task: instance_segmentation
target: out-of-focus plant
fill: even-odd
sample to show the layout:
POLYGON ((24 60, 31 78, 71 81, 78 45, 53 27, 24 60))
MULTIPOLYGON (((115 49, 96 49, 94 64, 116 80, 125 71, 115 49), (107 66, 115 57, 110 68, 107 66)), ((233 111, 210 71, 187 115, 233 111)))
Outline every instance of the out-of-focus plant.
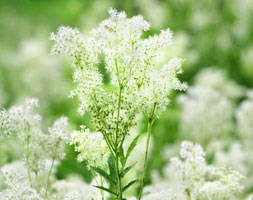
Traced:
POLYGON ((34 98, 27 98, 25 103, 15 106, 14 106, 7 110, 1 110, 0 121, 1 139, 11 137, 12 135, 16 135, 18 139, 18 145, 23 154, 24 165, 9 165, 2 167, 2 172, 4 176, 6 185, 6 189, 0 192, 1 199, 42 199, 48 197, 51 183, 53 169, 54 169, 56 162, 64 158, 65 154, 65 149, 64 147, 68 139, 68 135, 65 131, 67 124, 67 117, 62 117, 55 121, 53 125, 46 131, 41 128, 41 116, 36 113, 35 110, 38 105, 38 100, 34 98), (22 171, 26 171, 25 175, 22 171), (43 178, 40 177, 43 173, 43 178), (45 181, 40 180, 45 178, 45 181))
POLYGON ((226 167, 218 167, 206 164, 205 158, 205 154, 201 146, 188 141, 181 142, 180 157, 173 157, 164 169, 165 178, 162 178, 155 176, 153 184, 144 188, 144 193, 145 195, 143 199, 162 199, 175 200, 181 199, 192 200, 190 199, 199 200, 207 199, 212 200, 226 200, 237 199, 238 195, 242 193, 243 189, 241 183, 244 177, 238 172, 226 167))

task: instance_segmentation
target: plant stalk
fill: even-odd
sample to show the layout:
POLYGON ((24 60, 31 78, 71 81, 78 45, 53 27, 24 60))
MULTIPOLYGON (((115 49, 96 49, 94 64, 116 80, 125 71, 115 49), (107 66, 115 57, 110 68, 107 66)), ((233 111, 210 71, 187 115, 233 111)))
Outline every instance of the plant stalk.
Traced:
POLYGON ((118 199, 121 200, 122 200, 122 195, 123 197, 122 190, 122 183, 119 166, 119 152, 118 147, 119 131, 119 122, 120 114, 121 100, 122 92, 122 88, 120 85, 119 94, 118 102, 117 115, 117 122, 116 126, 115 143, 115 148, 116 152, 115 154, 116 158, 115 156, 116 165, 117 181, 117 189, 118 199))
POLYGON ((154 120, 150 120, 148 124, 147 136, 146 145, 145 153, 144 164, 143 172, 141 180, 139 193, 138 198, 138 200, 141 200, 144 184, 145 176, 146 176, 147 166, 148 156, 149 146, 150 140, 152 129, 152 127, 154 120))
POLYGON ((143 191, 145 177, 146 175, 147 167, 148 155, 150 139, 152 131, 152 127, 155 120, 154 114, 155 112, 156 106, 156 102, 153 107, 153 109, 149 117, 148 125, 147 130, 147 134, 146 147, 145 151, 144 164, 142 177, 140 185, 140 188, 138 196, 138 200, 141 200, 143 191))
POLYGON ((29 153, 30 149, 30 138, 28 135, 26 142, 26 147, 27 145, 26 150, 26 160, 27 172, 29 181, 32 186, 31 174, 28 162, 28 160, 30 156, 30 151, 29 153))
POLYGON ((53 156, 52 161, 49 171, 47 179, 46 190, 46 194, 45 194, 47 198, 47 196, 50 182, 50 178, 52 171, 52 169, 54 165, 55 158, 53 156))

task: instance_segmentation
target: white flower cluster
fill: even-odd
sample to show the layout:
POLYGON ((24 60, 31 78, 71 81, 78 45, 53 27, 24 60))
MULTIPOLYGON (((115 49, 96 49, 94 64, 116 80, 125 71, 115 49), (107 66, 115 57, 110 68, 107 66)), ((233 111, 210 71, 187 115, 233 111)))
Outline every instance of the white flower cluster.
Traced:
POLYGON ((243 96, 245 91, 244 92, 244 88, 228 78, 226 73, 222 69, 210 68, 206 68, 199 72, 195 78, 195 85, 200 85, 206 88, 210 88, 213 89, 223 95, 229 99, 235 99, 243 96))
POLYGON ((8 187, 7 189, 0 192, 0 200, 43 200, 43 199, 36 190, 32 188, 30 184, 24 177, 20 176, 18 172, 14 169, 10 167, 5 167, 1 169, 5 179, 5 182, 8 187))
POLYGON ((84 183, 80 178, 76 177, 69 177, 65 180, 60 180, 55 182, 52 186, 53 189, 56 193, 56 195, 59 200, 63 199, 64 200, 97 200, 102 199, 101 195, 100 190, 96 188, 90 184, 84 183))
POLYGON ((48 130, 49 134, 47 135, 47 139, 45 142, 46 146, 46 150, 47 150, 50 157, 50 158, 57 159, 63 159, 65 156, 65 145, 69 138, 69 137, 66 131, 66 128, 68 124, 67 118, 65 117, 60 117, 62 118, 57 119, 52 126, 51 128, 50 126, 48 130))
POLYGON ((201 146, 199 145, 194 145, 193 143, 186 141, 185 141, 181 143, 180 157, 175 157, 171 159, 171 165, 178 171, 176 171, 178 179, 182 184, 186 191, 187 190, 192 191, 196 188, 200 187, 203 182, 204 177, 207 171, 207 167, 205 161, 205 154, 201 146))
MULTIPOLYGON (((38 99, 32 98, 27 98, 24 104, 17 105, 12 107, 6 111, 0 111, 8 116, 7 121, 1 122, 4 124, 10 123, 10 126, 2 126, 2 127, 7 129, 7 131, 12 130, 13 136, 17 136, 20 147, 20 151, 25 153, 24 154, 25 165, 27 169, 27 177, 32 187, 33 183, 33 179, 40 177, 40 175, 44 173, 45 168, 51 168, 50 173, 54 166, 49 167, 45 166, 48 164, 48 159, 50 159, 50 165, 54 165, 58 160, 63 159, 65 155, 64 150, 65 143, 68 139, 68 135, 65 131, 67 124, 67 119, 64 117, 57 119, 51 128, 48 129, 48 133, 44 132, 41 127, 41 116, 35 113, 35 109, 38 105, 38 99)), ((51 173, 47 176, 50 177, 51 173)))
POLYGON ((219 93, 214 90, 210 88, 206 88, 201 86, 194 86, 189 89, 186 95, 180 96, 179 101, 182 108, 182 112, 180 126, 180 133, 185 137, 197 141, 202 144, 206 144, 209 140, 218 136, 224 137, 232 131, 233 125, 233 107, 230 101, 219 93))
POLYGON ((146 193, 153 193, 160 194, 161 199, 174 199, 178 200, 184 199, 188 200, 189 199, 201 200, 205 199, 212 200, 227 200, 236 199, 237 195, 242 191, 242 187, 241 182, 244 177, 238 172, 225 167, 218 167, 207 165, 205 161, 205 154, 201 146, 188 141, 181 142, 180 156, 172 158, 168 166, 167 165, 164 172, 166 179, 160 179, 156 178, 156 182, 152 185, 145 188, 146 193), (170 194, 170 188, 173 192, 174 196, 170 194), (167 197, 164 196, 166 193, 167 197))
POLYGON ((244 100, 236 112, 237 125, 237 129, 239 134, 242 139, 247 140, 251 140, 253 137, 253 115, 253 91, 250 91, 248 94, 248 99, 244 100))
POLYGON ((89 167, 98 167, 106 170, 109 154, 110 153, 102 134, 99 132, 90 132, 89 128, 81 127, 83 129, 80 131, 74 131, 71 137, 70 143, 74 145, 75 145, 75 151, 79 152, 79 154, 77 160, 81 162, 82 161, 87 161, 88 168, 89 167))
POLYGON ((243 188, 241 184, 240 183, 241 181, 244 177, 238 172, 225 167, 221 168, 213 168, 209 169, 212 177, 213 179, 214 177, 214 181, 208 181, 204 183, 203 184, 199 189, 197 196, 198 196, 198 200, 199 199, 222 200, 227 199, 227 200, 234 199, 236 194, 242 192, 243 188))
POLYGON ((14 131, 14 130, 12 126, 12 122, 8 114, 9 113, 5 111, 7 110, 5 110, 4 109, 0 111, 0 139, 6 137, 10 136, 14 131))
POLYGON ((43 146, 37 144, 41 144, 44 140, 44 136, 42 131, 40 127, 41 116, 35 113, 35 108, 38 107, 38 99, 32 98, 27 98, 24 104, 11 107, 8 111, 8 114, 12 122, 12 127, 19 138, 24 148, 25 152, 25 160, 27 167, 33 171, 33 172, 37 173, 44 168, 44 160, 43 158, 45 154, 43 154, 43 146))
POLYGON ((13 128, 17 134, 20 139, 24 142, 33 134, 40 134, 40 132, 38 129, 41 120, 41 116, 35 113, 35 108, 39 107, 38 106, 38 99, 32 98, 27 98, 24 104, 22 105, 12 106, 8 111, 9 116, 11 119, 13 128))
POLYGON ((181 70, 182 59, 173 59, 161 69, 156 69, 156 58, 159 54, 159 50, 163 47, 170 45, 172 40, 172 34, 170 30, 161 31, 161 33, 145 39, 142 38, 143 31, 147 31, 150 26, 148 22, 144 20, 142 16, 135 16, 129 19, 124 12, 118 12, 113 9, 109 9, 109 18, 105 20, 86 38, 82 37, 80 32, 75 29, 67 27, 61 27, 56 34, 53 33, 51 39, 55 42, 51 53, 61 53, 66 54, 72 58, 72 64, 74 68, 73 79, 77 86, 71 93, 71 96, 77 96, 80 101, 79 113, 90 112, 94 115, 96 130, 99 131, 112 134, 115 130, 117 125, 120 135, 126 135, 130 127, 136 123, 136 114, 143 112, 150 117, 158 117, 168 104, 168 95, 172 89, 185 89, 186 85, 180 83, 176 76, 183 71, 181 70), (103 75, 100 71, 99 66, 103 65, 109 74, 110 86, 104 85, 103 75), (121 102, 119 111, 119 115, 121 123, 116 123, 118 115, 115 111, 115 105, 118 105, 119 98, 121 102))
POLYGON ((67 55, 72 57, 76 56, 82 45, 84 40, 82 36, 77 29, 73 29, 69 27, 60 27, 58 30, 58 34, 51 33, 50 39, 56 41, 55 45, 54 46, 51 50, 51 53, 54 54, 62 54, 67 55))

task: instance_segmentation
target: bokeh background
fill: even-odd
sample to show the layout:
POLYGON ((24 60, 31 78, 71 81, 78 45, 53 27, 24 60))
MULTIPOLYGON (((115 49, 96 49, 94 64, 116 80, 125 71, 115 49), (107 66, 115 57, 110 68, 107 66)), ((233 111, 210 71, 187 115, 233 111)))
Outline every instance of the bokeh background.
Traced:
MULTIPOLYGON (((153 132, 152 151, 150 155, 148 183, 152 182, 152 177, 157 173, 164 176, 164 169, 170 157, 178 151, 180 141, 187 139, 200 143, 207 152, 208 162, 220 165, 226 164, 238 170, 247 177, 245 196, 253 191, 253 164, 251 144, 253 137, 253 98, 250 91, 253 86, 253 4, 252 0, 117 0, 0 0, 0 106, 6 108, 22 100, 26 97, 38 97, 40 101, 40 112, 44 119, 45 127, 58 117, 64 115, 68 117, 73 129, 83 124, 90 126, 89 115, 81 116, 77 114, 77 101, 68 98, 69 92, 73 86, 71 76, 72 72, 68 62, 63 59, 50 56, 50 46, 49 35, 62 25, 77 27, 85 34, 98 25, 101 20, 107 17, 107 8, 113 7, 120 11, 124 10, 130 16, 141 14, 151 23, 151 30, 146 33, 145 37, 157 33, 162 29, 169 27, 174 33, 173 45, 161 54, 161 63, 173 57, 180 57, 186 60, 183 67, 184 72, 179 79, 188 83, 190 89, 183 95, 179 93, 170 94, 171 102, 167 112, 155 123, 153 132), (245 102, 251 105, 243 109, 245 102), (246 134, 252 131, 252 135, 246 134)), ((83 163, 77 163, 75 154, 72 147, 67 147, 67 158, 57 168, 57 178, 62 179, 73 173, 80 174, 86 182, 91 180, 91 175, 83 163)), ((20 155, 7 145, 1 144, 0 158, 0 165, 13 160, 20 155)), ((137 131, 144 133, 146 122, 144 118, 137 131)))

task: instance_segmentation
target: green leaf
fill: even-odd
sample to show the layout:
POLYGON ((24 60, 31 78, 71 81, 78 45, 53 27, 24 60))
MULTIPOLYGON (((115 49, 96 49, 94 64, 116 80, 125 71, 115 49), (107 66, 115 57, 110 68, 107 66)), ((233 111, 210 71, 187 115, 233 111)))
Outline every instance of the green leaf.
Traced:
POLYGON ((128 173, 127 172, 135 166, 137 162, 127 167, 123 170, 124 174, 124 175, 128 173))
POLYGON ((113 185, 116 185, 116 183, 115 179, 112 178, 114 177, 112 177, 103 170, 97 167, 91 167, 91 169, 92 169, 107 180, 113 185))
POLYGON ((137 137, 135 137, 129 146, 127 150, 126 159, 126 161, 135 147, 139 138, 139 134, 137 137))
POLYGON ((109 167, 110 175, 115 181, 116 179, 116 174, 115 161, 113 156, 111 154, 108 159, 108 165, 109 167))
POLYGON ((123 187, 122 191, 124 192, 126 190, 136 182, 139 180, 137 179, 135 180, 134 180, 130 182, 125 186, 123 187))
POLYGON ((123 167, 124 167, 124 166, 126 162, 125 155, 124 154, 124 150, 122 146, 122 144, 119 148, 119 155, 120 161, 123 167))
POLYGON ((95 187, 108 192, 116 196, 118 196, 116 195, 118 194, 113 191, 109 189, 102 186, 93 186, 95 187))

